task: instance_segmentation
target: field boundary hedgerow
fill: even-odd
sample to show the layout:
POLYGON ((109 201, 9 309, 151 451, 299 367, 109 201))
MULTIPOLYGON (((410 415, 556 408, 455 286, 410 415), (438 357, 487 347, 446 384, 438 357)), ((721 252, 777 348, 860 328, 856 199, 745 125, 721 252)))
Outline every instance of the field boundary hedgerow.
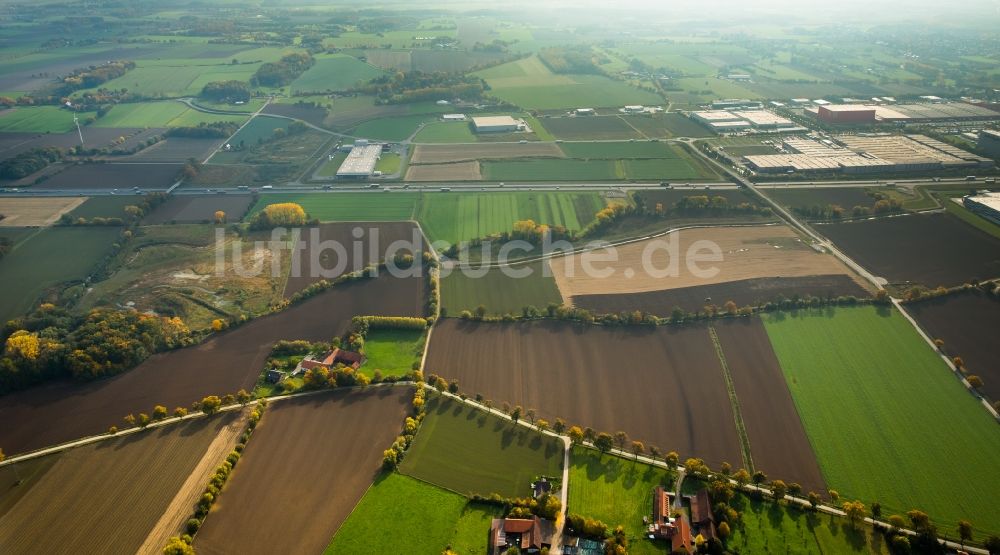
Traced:
POLYGON ((750 442, 742 414, 732 375, 729 368, 724 351, 714 325, 709 324, 708 329, 716 354, 719 360, 733 412, 737 434, 740 440, 743 466, 752 475, 755 471, 750 442))

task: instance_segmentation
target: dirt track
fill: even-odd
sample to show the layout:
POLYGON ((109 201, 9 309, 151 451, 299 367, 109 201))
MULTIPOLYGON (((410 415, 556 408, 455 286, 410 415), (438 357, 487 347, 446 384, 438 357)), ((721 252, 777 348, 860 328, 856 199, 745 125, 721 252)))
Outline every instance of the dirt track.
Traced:
POLYGON ((201 555, 223 554, 321 553, 375 478, 381 467, 382 453, 399 433, 412 398, 412 387, 380 387, 361 392, 334 392, 275 403, 268 410, 225 489, 196 538, 195 547, 201 555))
POLYGON ((615 328, 583 327, 568 323, 547 321, 527 324, 479 324, 446 318, 433 331, 425 371, 458 380, 461 390, 471 396, 481 393, 498 407, 505 401, 538 410, 538 415, 552 422, 558 416, 571 423, 610 433, 623 429, 633 438, 685 456, 700 456, 714 467, 725 460, 735 464, 740 460, 739 442, 719 361, 706 327, 615 328))
MULTIPOLYGON (((57 459, 47 472, 28 481, 20 487, 30 489, 15 505, 0 518, 0 551, 6 555, 29 554, 136 553, 217 435, 237 419, 238 413, 227 413, 208 419, 194 419, 182 423, 81 447, 53 456, 57 459)), ((206 473, 200 477, 202 488, 207 478, 206 473)), ((160 544, 153 552, 159 553, 162 548, 160 544)))
POLYGON ((938 213, 913 215, 817 226, 816 230, 830 239, 858 263, 876 275, 886 278, 891 283, 916 282, 930 287, 958 285, 974 278, 982 280, 1000 277, 1000 240, 981 231, 949 214, 938 213))
POLYGON ((573 305, 600 313, 638 310, 666 317, 676 306, 689 311, 700 311, 708 302, 721 306, 731 299, 740 307, 748 305, 755 306, 778 300, 782 297, 791 298, 796 294, 802 296, 809 295, 823 298, 850 295, 861 298, 870 296, 869 292, 860 286, 857 281, 846 275, 839 274, 786 278, 760 278, 734 281, 726 283, 635 293, 587 295, 580 295, 569 300, 573 305))
POLYGON ((913 315, 931 338, 941 338, 945 343, 944 352, 951 356, 961 356, 969 373, 980 376, 984 383, 982 392, 993 400, 1000 400, 1000 344, 996 340, 996 334, 1000 327, 1000 301, 978 291, 972 291, 905 305, 906 311, 913 315))
MULTIPOLYGON (((284 292, 286 297, 302 289, 322 278, 322 272, 333 270, 342 262, 343 271, 330 274, 329 280, 342 274, 360 270, 369 264, 384 261, 387 256, 387 250, 395 241, 403 241, 417 249, 426 249, 422 235, 415 224, 408 222, 356 222, 354 223, 326 223, 310 228, 303 228, 300 232, 300 240, 313 247, 320 247, 321 251, 317 253, 318 268, 313 272, 312 253, 308 250, 300 250, 297 264, 293 264, 291 273, 299 277, 289 277, 284 292), (330 242, 343 246, 345 258, 341 258, 330 242), (312 241, 313 229, 318 229, 318 242, 312 241), (361 238, 355 238, 354 233, 356 229, 361 234, 361 238)), ((412 254, 413 250, 409 248, 402 248, 398 251, 412 254)))
POLYGON ((399 280, 384 276, 377 279, 349 283, 334 288, 280 313, 258 319, 215 337, 197 346, 153 356, 135 369, 110 379, 85 384, 61 382, 0 397, 0 419, 17 425, 0 427, 0 445, 8 455, 19 453, 105 431, 111 425, 122 425, 122 417, 131 412, 150 411, 157 403, 168 407, 187 406, 207 395, 233 393, 242 388, 250 390, 261 373, 272 344, 280 339, 328 340, 346 330, 352 317, 359 314, 423 316, 425 280, 416 278, 399 280))
POLYGON ((763 470, 772 479, 783 479, 786 483, 797 482, 807 491, 826 492, 825 482, 767 334, 758 317, 735 320, 723 320, 716 323, 715 328, 726 357, 728 367, 732 376, 751 447, 752 456, 757 470, 763 470))
POLYGON ((819 253, 801 241, 792 230, 784 226, 748 226, 686 229, 658 238, 617 247, 617 260, 609 262, 592 261, 594 269, 614 269, 612 274, 604 276, 596 272, 587 272, 583 262, 585 255, 577 255, 550 260, 550 265, 563 297, 594 294, 635 293, 707 285, 758 278, 797 277, 848 273, 847 268, 831 255, 819 253), (694 257, 708 255, 711 251, 705 247, 716 245, 721 253, 721 260, 698 260, 694 257), (698 275, 703 271, 715 269, 714 274, 698 275))

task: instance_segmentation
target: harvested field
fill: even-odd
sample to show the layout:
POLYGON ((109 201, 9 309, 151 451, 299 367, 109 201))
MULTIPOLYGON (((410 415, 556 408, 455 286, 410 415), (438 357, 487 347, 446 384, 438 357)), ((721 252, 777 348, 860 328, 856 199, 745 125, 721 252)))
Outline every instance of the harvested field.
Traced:
POLYGON ((56 222, 62 215, 75 209, 86 201, 86 197, 48 197, 44 198, 30 197, 15 198, 7 197, 0 200, 0 224, 7 227, 22 227, 47 226, 56 222))
POLYGON ((267 411, 225 489, 205 521, 196 538, 195 547, 200 554, 253 553, 321 553, 380 472, 383 449, 388 448, 399 433, 410 406, 412 387, 374 387, 364 391, 336 391, 274 403, 267 411))
POLYGON ((135 154, 122 159, 131 162, 162 163, 184 163, 191 158, 201 161, 225 140, 216 138, 209 139, 180 137, 169 137, 135 154))
POLYGON ((869 270, 895 284, 910 282, 920 283, 929 287, 958 285, 976 278, 981 280, 1000 277, 1000 239, 985 233, 949 214, 920 214, 818 226, 816 230, 827 236, 857 262, 869 270))
POLYGON ((325 341, 346 331, 352 317, 359 314, 413 316, 423 316, 425 280, 421 279, 399 279, 383 276, 373 280, 363 280, 342 284, 279 313, 259 318, 237 328, 219 334, 196 346, 155 355, 133 370, 109 379, 85 384, 66 382, 54 383, 0 398, 0 417, 21 424, 0 429, 0 442, 6 454, 15 454, 105 431, 109 425, 120 424, 123 416, 131 412, 148 411, 156 404, 185 407, 207 395, 232 393, 240 389, 251 390, 260 375, 273 343, 280 339, 304 339, 312 341, 325 341))
POLYGON ((618 294, 591 294, 572 297, 571 302, 574 306, 601 313, 638 310, 666 317, 676 307, 693 312, 701 310, 708 304, 722 305, 730 299, 739 306, 759 306, 797 295, 827 298, 852 295, 861 298, 869 297, 870 293, 851 277, 843 274, 786 277, 747 279, 709 285, 684 287, 655 291, 618 294))
POLYGON ((763 193, 779 203, 795 210, 811 208, 817 206, 824 208, 829 205, 837 205, 849 211, 855 206, 871 207, 875 201, 866 188, 852 187, 833 188, 825 187, 806 188, 798 186, 794 187, 779 187, 763 189, 763 193))
POLYGON ((482 175, 479 162, 471 161, 446 164, 416 165, 410 165, 406 173, 405 180, 412 181, 464 181, 469 180, 473 181, 482 179, 482 175))
POLYGON ((567 117, 547 118, 542 120, 545 128, 557 138, 568 140, 617 140, 643 138, 640 133, 618 116, 583 116, 581 117, 567 117))
POLYGON ((152 549, 141 549, 156 527, 176 536, 184 520, 168 519, 172 526, 160 527, 159 523, 190 477, 198 484, 191 495, 186 496, 181 518, 186 519, 209 476, 235 445, 244 420, 233 412, 210 418, 194 419, 132 435, 107 440, 45 457, 54 460, 44 473, 37 473, 20 486, 20 499, 0 517, 0 551, 6 554, 53 553, 141 553, 159 552, 166 538, 152 549), (210 465, 199 465, 203 459, 213 459, 210 465))
MULTIPOLYGON (((33 148, 54 147, 65 149, 78 146, 80 141, 77 131, 63 133, 0 133, 0 159, 10 158, 33 148)), ((111 128, 86 127, 83 132, 88 148, 100 148, 105 147, 112 150, 123 147, 131 147, 132 137, 148 136, 158 134, 163 129, 111 128), (122 145, 117 145, 118 138, 126 137, 126 143, 122 145)))
POLYGON ((408 248, 399 248, 399 253, 413 254, 414 250, 421 251, 425 249, 423 237, 416 225, 410 222, 377 222, 359 223, 325 223, 315 227, 299 229, 299 239, 309 246, 320 247, 315 255, 307 248, 298 252, 298 262, 294 262, 283 293, 288 297, 320 279, 334 279, 342 274, 360 270, 373 263, 378 263, 395 256, 395 251, 390 257, 388 250, 397 241, 403 241, 408 248), (329 246, 334 243, 343 246, 343 252, 329 246), (356 230, 361 233, 361 237, 355 237, 356 230))
MULTIPOLYGON (((600 294, 634 293, 717 284, 757 278, 814 276, 849 273, 847 268, 831 255, 817 252, 801 241, 792 230, 784 226, 744 226, 683 229, 658 238, 618 247, 616 260, 609 262, 591 262, 595 268, 614 270, 607 276, 599 272, 583 272, 586 254, 552 259, 550 265, 563 297, 600 294), (711 249, 716 246, 721 256, 712 258, 711 249), (693 259, 698 256, 705 257, 695 264, 693 259)), ((599 251, 594 254, 596 260, 607 254, 599 251)))
POLYGON ((435 145, 416 145, 411 161, 412 164, 433 164, 492 159, 505 159, 527 157, 540 157, 561 158, 565 157, 561 149, 555 143, 546 143, 535 142, 526 144, 516 143, 435 145))
POLYGON ((702 138, 716 136, 713 132, 690 118, 675 112, 656 115, 635 115, 623 116, 624 120, 648 137, 653 138, 662 138, 685 137, 702 138))
POLYGON ((143 225, 156 225, 170 223, 213 223, 215 218, 215 212, 219 210, 225 212, 227 222, 238 222, 249 209, 254 200, 251 195, 226 195, 206 196, 202 195, 182 196, 173 195, 143 219, 143 225))
POLYGON ((801 484, 804 491, 826 491, 826 486, 810 442, 800 419, 780 366, 760 317, 721 320, 713 325, 725 356, 740 405, 740 411, 748 434, 755 470, 762 470, 771 477, 801 484))
POLYGON ((997 362, 1000 358, 1000 346, 995 339, 997 330, 1000 330, 1000 300, 976 289, 939 298, 906 304, 904 309, 911 314, 930 337, 942 339, 945 343, 943 350, 947 355, 961 357, 969 374, 980 376, 985 384, 980 391, 993 400, 1000 400, 1000 366, 997 362))
POLYGON ((44 181, 31 187, 34 189, 130 189, 136 185, 144 190, 165 190, 177 181, 182 166, 178 164, 109 164, 91 164, 73 165, 44 181))
POLYGON ((740 449, 733 415, 718 358, 707 330, 703 326, 644 328, 606 328, 553 321, 512 324, 485 324, 446 319, 441 321, 432 333, 426 365, 426 370, 460 382, 462 390, 472 395, 479 392, 499 406, 504 401, 536 409, 539 416, 553 422, 557 416, 571 423, 611 433, 623 429, 633 438, 683 455, 703 457, 714 468, 724 461, 740 461, 740 449))

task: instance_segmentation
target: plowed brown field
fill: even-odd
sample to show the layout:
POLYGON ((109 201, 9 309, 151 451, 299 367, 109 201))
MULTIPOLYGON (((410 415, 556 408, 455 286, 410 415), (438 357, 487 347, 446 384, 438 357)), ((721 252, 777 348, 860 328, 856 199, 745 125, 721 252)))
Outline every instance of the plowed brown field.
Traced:
POLYGON ((411 181, 453 181, 476 180, 482 179, 482 175, 480 165, 478 161, 472 161, 470 162, 462 162, 442 164, 412 165, 407 169, 405 179, 411 181))
POLYGON ((780 366, 762 322, 756 317, 723 320, 714 324, 730 370, 740 405, 740 410, 748 435, 755 469, 764 471, 773 479, 782 479, 787 483, 796 482, 802 485, 804 490, 822 492, 826 490, 825 482, 795 406, 780 366))
POLYGON ((242 388, 250 390, 260 374, 273 343, 280 339, 330 340, 334 335, 345 332, 353 316, 360 314, 423 316, 425 280, 416 278, 402 279, 383 277, 343 284, 279 313, 261 318, 212 338, 196 346, 153 356, 135 369, 110 379, 84 384, 63 382, 0 397, 0 419, 17 424, 0 427, 0 445, 7 454, 19 453, 105 431, 111 425, 121 425, 123 417, 130 412, 150 411, 154 405, 187 406, 207 395, 232 393, 242 388))
POLYGON ((527 157, 537 158, 541 157, 560 158, 565 158, 563 151, 554 143, 533 142, 525 144, 519 143, 473 144, 441 145, 419 145, 415 147, 410 163, 417 164, 436 164, 454 162, 497 159, 507 159, 527 157))
POLYGON ((198 465, 217 436, 228 432, 230 437, 215 464, 207 466, 197 480, 200 487, 195 493, 195 500, 209 475, 234 445, 240 430, 238 413, 232 412, 206 419, 202 418, 76 448, 50 457, 57 459, 43 474, 37 474, 18 487, 30 489, 0 517, 0 552, 8 555, 31 554, 136 553, 176 496, 178 491, 198 465))
POLYGON ((734 419, 718 358, 706 327, 606 328, 551 321, 517 324, 481 324, 446 318, 433 329, 425 371, 458 381, 462 390, 471 396, 480 392, 497 405, 505 401, 536 409, 540 416, 550 421, 559 416, 568 422, 607 432, 625 431, 633 438, 685 456, 699 456, 715 467, 724 460, 736 464, 740 461, 740 449, 734 419))
POLYGON ((915 317, 922 328, 933 338, 940 338, 945 342, 944 352, 951 356, 960 356, 970 374, 980 376, 984 383, 982 392, 993 400, 1000 400, 1000 343, 995 339, 1000 326, 1000 301, 977 290, 905 305, 905 309, 915 317))
POLYGON ((383 452, 399 433, 412 398, 412 387, 373 387, 365 391, 326 393, 274 403, 268 410, 225 489, 196 537, 195 547, 201 555, 224 554, 321 553, 378 474, 383 452))

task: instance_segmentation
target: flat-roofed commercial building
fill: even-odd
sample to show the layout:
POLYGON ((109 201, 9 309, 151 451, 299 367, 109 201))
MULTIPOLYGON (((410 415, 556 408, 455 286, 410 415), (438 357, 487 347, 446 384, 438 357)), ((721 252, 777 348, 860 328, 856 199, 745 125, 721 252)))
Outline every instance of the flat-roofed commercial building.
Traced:
POLYGON ((378 144, 373 145, 367 144, 357 144, 351 148, 349 153, 338 169, 336 175, 339 178, 365 178, 373 175, 375 166, 382 152, 382 146, 378 144))
POLYGON ((1000 132, 993 130, 981 130, 978 136, 977 147, 990 156, 996 158, 1000 158, 1000 132))
POLYGON ((978 195, 964 197, 963 202, 964 206, 971 211, 995 223, 1000 224, 1000 193, 985 193, 978 195))
POLYGON ((855 105, 829 105, 818 107, 818 118, 822 121, 829 123, 840 124, 844 123, 855 124, 876 123, 876 108, 873 106, 855 105))
POLYGON ((748 111, 739 111, 733 112, 733 114, 750 123, 753 127, 761 129, 775 129, 797 127, 796 123, 788 119, 771 112, 764 110, 750 110, 748 111))
POLYGON ((480 133, 499 132, 510 132, 517 131, 523 128, 523 122, 510 116, 484 116, 482 117, 473 117, 472 120, 475 131, 480 133))
POLYGON ((898 170, 906 171, 972 167, 987 167, 993 164, 992 160, 976 155, 922 135, 900 136, 896 135, 862 136, 845 135, 836 137, 838 141, 854 152, 890 161, 896 164, 898 170))

